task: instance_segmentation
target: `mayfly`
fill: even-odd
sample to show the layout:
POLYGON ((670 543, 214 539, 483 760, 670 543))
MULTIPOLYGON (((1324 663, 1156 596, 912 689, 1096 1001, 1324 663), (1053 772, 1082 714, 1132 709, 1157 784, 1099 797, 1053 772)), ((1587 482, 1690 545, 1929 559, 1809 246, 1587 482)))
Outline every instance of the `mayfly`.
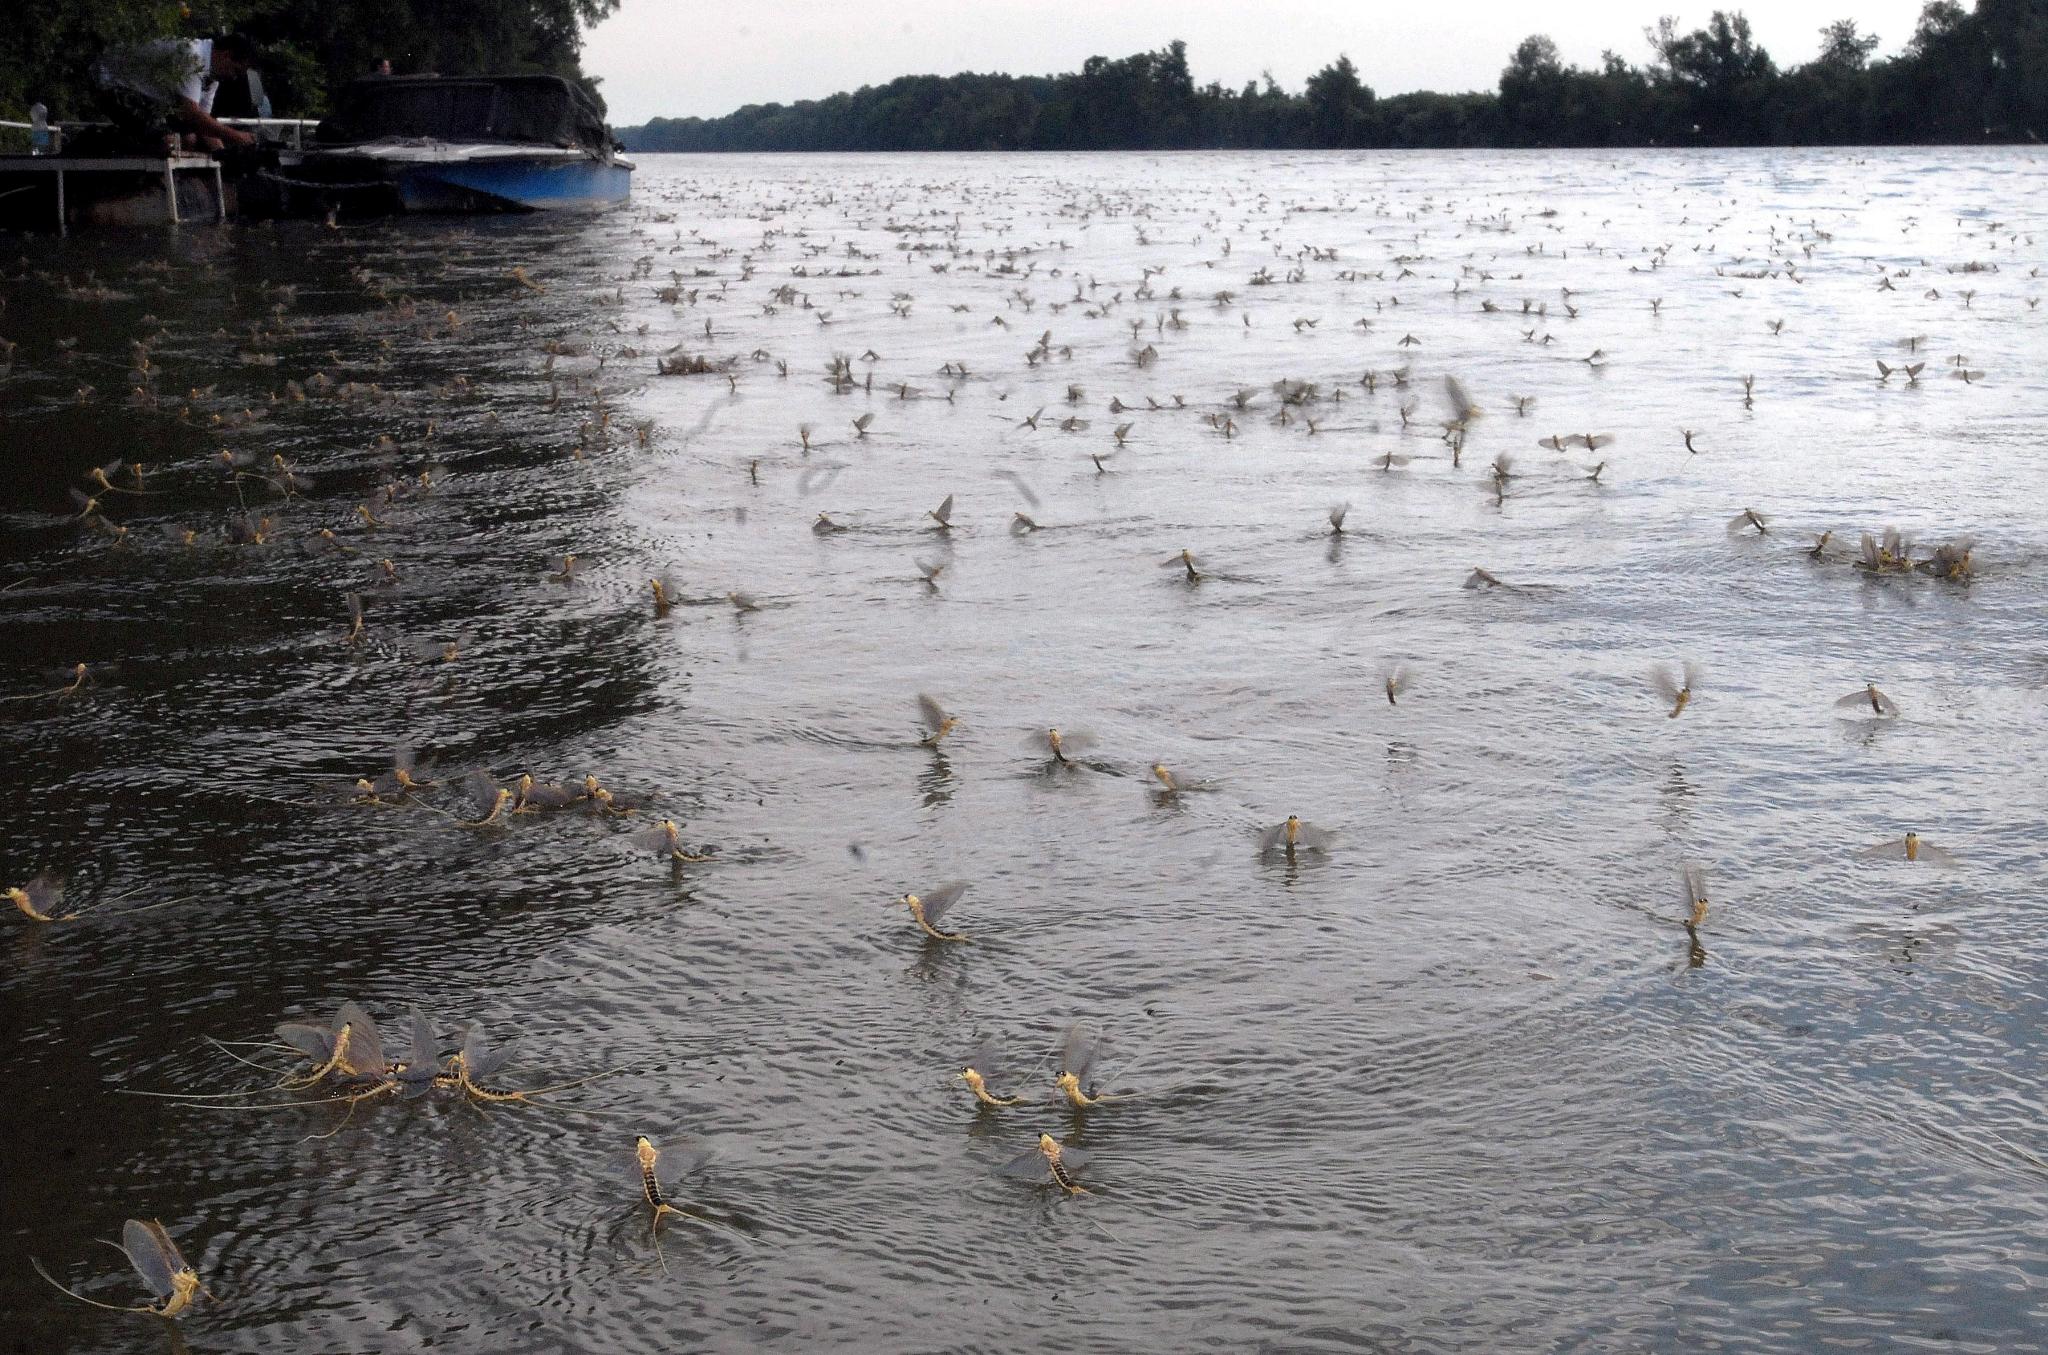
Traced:
POLYGON ((1729 535, 1734 536, 1752 529, 1759 534, 1766 534, 1768 530, 1765 518, 1753 509, 1746 507, 1728 521, 1726 530, 1729 535))
POLYGON ((615 1074, 620 1070, 614 1069, 546 1087, 514 1090, 497 1087, 490 1082, 510 1062, 511 1050, 492 1048, 481 1023, 472 1022, 458 1051, 452 1056, 438 1081, 440 1085, 456 1087, 473 1101, 492 1104, 529 1103, 540 1096, 581 1086, 615 1074))
POLYGON ((432 1024, 417 1008, 410 1015, 410 1035, 405 1057, 390 1068, 390 1076, 397 1085, 400 1099, 414 1099, 444 1083, 446 1076, 439 1055, 439 1047, 432 1024))
POLYGON ((1021 1104, 1025 1098, 1021 1095, 1005 1097, 996 1095, 988 1089, 986 1080, 993 1054, 992 1046, 986 1040, 972 1052, 954 1079, 965 1083, 974 1096, 978 1104, 985 1107, 1000 1108, 1021 1104))
POLYGON ((356 1002, 344 1001, 331 1022, 324 1027, 301 1023, 282 1023, 274 1030, 279 1040, 304 1054, 314 1065, 311 1071, 285 1080, 279 1085, 292 1088, 309 1087, 331 1077, 344 1082, 384 1079, 389 1067, 379 1030, 373 1018, 356 1002))
POLYGON ((676 584, 667 574, 650 579, 655 617, 660 620, 669 616, 676 601, 676 584))
POLYGON ((402 648, 414 657, 430 662, 452 664, 465 656, 475 644, 475 635, 466 633, 447 640, 428 637, 419 637, 402 642, 402 648))
POLYGON ((104 679, 118 672, 118 666, 111 664, 90 665, 81 662, 49 672, 47 680, 58 685, 44 690, 6 699, 11 700, 29 700, 46 697, 62 700, 78 696, 97 685, 104 679))
POLYGON ((593 807, 598 813, 607 813, 623 817, 637 812, 638 804, 603 785, 595 774, 586 774, 581 781, 581 798, 593 807))
POLYGON ((1929 557, 1918 562, 1915 568, 1939 578, 1954 581, 1966 581, 1973 573, 1972 557, 1975 543, 1973 538, 1965 537, 1960 540, 1939 545, 1929 557))
MULTIPOLYGON (((120 903, 133 897, 142 890, 132 890, 120 894, 96 899, 82 909, 58 911, 65 903, 67 879, 63 873, 45 870, 19 887, 8 887, 0 892, 11 903, 30 921, 42 924, 74 921, 109 904, 120 903)), ((125 916, 189 901, 183 897, 121 910, 125 916)))
POLYGON ((401 797, 432 787, 434 783, 427 765, 418 761, 410 748, 401 746, 394 751, 391 768, 368 784, 377 796, 401 797))
POLYGON ((1329 833, 1302 820, 1298 816, 1290 815, 1287 819, 1264 830, 1259 837, 1259 850, 1262 855, 1280 851, 1291 858, 1298 850, 1317 852, 1326 851, 1332 839, 1329 833))
POLYGON ((1080 731, 1069 731, 1064 733, 1056 727, 1049 727, 1041 731, 1034 731, 1026 737, 1026 746, 1034 750, 1046 753, 1058 764, 1071 766, 1075 764, 1069 753, 1085 751, 1093 742, 1092 737, 1080 731))
POLYGON ((968 886, 966 882, 955 881, 941 885, 922 894, 908 893, 894 901, 898 904, 907 907, 913 920, 928 937, 936 940, 952 942, 964 942, 970 939, 965 934, 940 930, 939 924, 948 910, 959 900, 968 886))
POLYGON ((1060 1096, 1075 1110, 1084 1110, 1110 1101, 1126 1099, 1128 1094, 1111 1095, 1100 1091, 1092 1076, 1102 1050, 1101 1039, 1078 1024, 1069 1029, 1063 1040, 1059 1056, 1059 1071, 1055 1079, 1055 1087, 1060 1096))
POLYGON ((1385 696, 1390 706, 1398 705, 1397 698, 1407 690, 1411 681, 1410 674, 1404 665, 1394 665, 1382 671, 1380 676, 1385 696))
POLYGON ((1188 777, 1176 772, 1162 763, 1155 762, 1150 768, 1151 775, 1162 789, 1155 793, 1170 797, 1189 792, 1205 792, 1219 789, 1219 784, 1214 781, 1188 777))
POLYGON ((1886 528, 1880 539, 1867 532, 1861 534, 1860 557, 1856 562, 1856 567, 1872 574, 1901 573, 1912 569, 1911 553, 1913 544, 1895 528, 1886 528))
POLYGON ((951 519, 954 503, 954 496, 949 493, 937 508, 927 512, 925 516, 933 520, 937 524, 932 530, 939 532, 948 532, 952 529, 951 519))
POLYGON ((521 776, 515 786, 514 813, 537 813, 542 811, 564 809, 584 799, 581 792, 557 782, 538 782, 529 772, 521 776))
POLYGON ((627 839, 633 846, 661 854, 676 862, 699 863, 711 860, 710 855, 694 853, 684 848, 680 836, 680 827, 674 820, 663 818, 650 827, 631 834, 627 839))
POLYGON ((663 1221, 670 1215, 688 1217, 683 1210, 669 1201, 663 1181, 664 1176, 671 1182, 699 1168, 707 1157, 702 1151, 685 1155, 670 1155, 667 1162, 663 1162, 663 1152, 643 1134, 634 1139, 634 1155, 631 1165, 632 1175, 640 1187, 643 1198, 653 1211, 652 1226, 658 1232, 663 1221))
POLYGON ((1191 584, 1199 583, 1203 576, 1197 569, 1191 550, 1183 549, 1176 555, 1161 563, 1163 568, 1181 568, 1184 572, 1185 581, 1191 584))
POLYGON ((1875 717, 1897 716, 1900 710, 1895 703, 1872 683, 1866 683, 1864 688, 1839 698, 1834 703, 1837 708, 1858 713, 1867 713, 1875 717))
POLYGON ((1909 831, 1900 839, 1893 839, 1862 850, 1857 854, 1865 859, 1898 860, 1936 864, 1952 864, 1956 859, 1955 854, 1946 849, 1924 842, 1916 832, 1909 831))
POLYGON ((18 887, 9 887, 5 892, 6 897, 30 921, 46 924, 74 920, 80 915, 74 912, 58 912, 62 905, 66 881, 63 876, 45 871, 18 887))
POLYGON ((709 1153, 701 1148, 681 1152, 659 1148, 644 1134, 634 1138, 633 1153, 627 1164, 627 1176, 638 1188, 642 1199, 652 1211, 650 1226, 658 1260, 665 1275, 668 1271, 660 1240, 663 1223, 671 1216, 714 1226, 727 1226, 673 1202, 672 1193, 681 1179, 700 1170, 709 1159, 709 1153))
POLYGON ((936 748, 941 741, 961 723, 958 717, 947 713, 933 697, 920 692, 916 697, 920 720, 925 732, 918 741, 920 746, 936 748))
POLYGON ((464 827, 481 827, 502 825, 512 810, 515 796, 512 790, 497 783, 484 773, 479 771, 470 774, 462 784, 461 791, 479 817, 472 819, 457 820, 464 827))
POLYGON ((1072 1173, 1085 1167, 1089 1156, 1080 1149, 1062 1143, 1042 1132, 1033 1147, 1000 1167, 999 1172, 1005 1176, 1056 1185, 1069 1196, 1093 1193, 1076 1181, 1072 1173))
POLYGON ((203 1296, 210 1297, 197 1274, 158 1221, 130 1219, 124 1225, 122 1241, 114 1246, 121 1250, 158 1301, 140 1306, 113 1305, 84 1297, 61 1284, 44 1269, 40 1261, 32 1257, 31 1264, 46 1281, 76 1301, 112 1311, 147 1314, 165 1318, 176 1318, 203 1296))
POLYGON ((1652 687, 1661 699, 1670 705, 1668 718, 1675 719, 1679 717, 1695 695, 1700 679, 1699 671, 1694 663, 1686 660, 1676 674, 1662 666, 1652 668, 1649 677, 1652 687))
POLYGON ((1685 864, 1682 869, 1681 875, 1686 915, 1685 925, 1689 933, 1696 933, 1698 928, 1704 924, 1708 913, 1709 901, 1702 868, 1695 864, 1685 864))

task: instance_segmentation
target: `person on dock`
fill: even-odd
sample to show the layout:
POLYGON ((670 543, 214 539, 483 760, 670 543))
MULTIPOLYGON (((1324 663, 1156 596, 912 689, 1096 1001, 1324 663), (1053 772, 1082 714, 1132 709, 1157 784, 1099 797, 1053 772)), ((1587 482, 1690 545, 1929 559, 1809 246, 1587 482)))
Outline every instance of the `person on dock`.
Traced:
POLYGON ((243 78, 255 62, 257 49, 248 36, 233 34, 215 39, 164 39, 109 50, 94 68, 101 109, 123 139, 157 145, 210 152, 229 147, 250 147, 256 140, 250 133, 220 123, 212 113, 219 82, 243 78))

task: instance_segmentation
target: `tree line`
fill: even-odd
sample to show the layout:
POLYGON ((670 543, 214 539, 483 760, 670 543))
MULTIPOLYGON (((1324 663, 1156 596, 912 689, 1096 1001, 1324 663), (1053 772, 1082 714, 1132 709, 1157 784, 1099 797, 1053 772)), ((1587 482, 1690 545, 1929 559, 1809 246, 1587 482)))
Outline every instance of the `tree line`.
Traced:
POLYGON ((172 0, 9 0, 7 21, 0 23, 0 119, 20 119, 31 103, 44 102, 53 118, 92 119, 96 110, 91 68, 110 47, 164 37, 246 32, 261 44, 263 85, 278 116, 315 116, 326 109, 330 95, 351 79, 367 74, 379 59, 390 59, 397 74, 551 73, 577 79, 596 92, 580 67, 582 31, 616 11, 620 0, 223 0, 186 6, 172 0))
POLYGON ((1804 65, 1781 70, 1755 38, 1743 12, 1715 11, 1705 26, 1688 31, 1669 15, 1644 30, 1650 59, 1634 65, 1610 49, 1593 69, 1564 64, 1552 39, 1534 34, 1514 49, 1494 91, 1454 94, 1419 92, 1378 98, 1346 55, 1311 75, 1299 94, 1282 89, 1270 75, 1239 88, 1193 83, 1183 42, 1119 59, 1092 56, 1078 72, 1046 76, 987 74, 911 76, 814 101, 749 105, 721 118, 658 118, 618 133, 629 149, 653 151, 888 151, 1548 147, 2037 141, 2048 132, 2048 0, 1978 0, 1972 12, 1952 0, 1931 0, 1899 54, 1874 60, 1880 40, 1847 18, 1823 28, 1821 53, 1804 65))

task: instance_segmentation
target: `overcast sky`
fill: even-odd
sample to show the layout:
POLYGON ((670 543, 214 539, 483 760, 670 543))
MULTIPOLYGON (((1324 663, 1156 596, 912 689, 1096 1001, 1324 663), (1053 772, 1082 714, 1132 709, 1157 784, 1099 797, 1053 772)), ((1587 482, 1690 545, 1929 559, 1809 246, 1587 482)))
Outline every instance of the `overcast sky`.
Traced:
MULTIPOLYGON (((1491 89, 1514 46, 1533 31, 1550 34, 1567 62, 1593 64, 1607 47, 1640 65, 1650 54, 1640 31, 1662 12, 1676 13, 1688 29, 1704 24, 1714 5, 1687 8, 1670 0, 1575 0, 1543 7, 1509 0, 1455 0, 1396 6, 1357 0, 896 0, 866 6, 837 0, 755 0, 741 4, 705 4, 700 0, 623 0, 621 11, 589 33, 584 67, 601 78, 614 124, 636 124, 654 116, 719 116, 748 103, 795 102, 911 74, 952 74, 965 71, 1047 74, 1075 70, 1091 55, 1118 57, 1185 39, 1195 80, 1239 86, 1267 70, 1290 91, 1340 53, 1348 54, 1377 93, 1491 89)), ((1880 54, 1892 54, 1909 37, 1923 0, 1761 0, 1746 7, 1758 38, 1782 68, 1813 57, 1821 25, 1844 16, 1884 39, 1880 54)))

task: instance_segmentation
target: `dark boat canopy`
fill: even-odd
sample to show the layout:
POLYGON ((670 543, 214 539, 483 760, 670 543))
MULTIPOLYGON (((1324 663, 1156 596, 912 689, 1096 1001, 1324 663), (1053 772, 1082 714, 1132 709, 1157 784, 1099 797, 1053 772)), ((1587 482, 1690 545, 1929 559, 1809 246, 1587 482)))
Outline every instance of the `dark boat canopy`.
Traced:
POLYGON ((316 128, 313 141, 325 146, 350 145, 395 138, 429 138, 444 142, 582 147, 602 152, 611 140, 595 104, 581 87, 564 78, 548 75, 459 77, 427 76, 375 77, 354 81, 342 90, 334 110, 316 128))

